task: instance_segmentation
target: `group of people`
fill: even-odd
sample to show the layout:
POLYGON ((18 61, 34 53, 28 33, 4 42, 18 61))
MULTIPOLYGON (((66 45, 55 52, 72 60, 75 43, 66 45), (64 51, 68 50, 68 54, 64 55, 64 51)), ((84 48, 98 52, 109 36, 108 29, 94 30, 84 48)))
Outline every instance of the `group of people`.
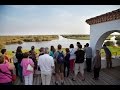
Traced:
MULTIPOLYGON (((52 75, 55 75, 55 85, 60 85, 58 84, 64 85, 64 78, 69 78, 69 75, 72 74, 73 76, 74 77, 70 79, 73 81, 75 81, 77 80, 77 76, 80 72, 81 80, 84 81, 85 79, 84 71, 85 69, 85 60, 86 62, 86 68, 87 72, 91 72, 92 70, 94 71, 94 75, 93 79, 98 80, 101 67, 101 55, 99 50, 96 50, 96 54, 94 57, 92 54, 92 48, 88 46, 90 45, 87 43, 83 49, 82 46, 78 41, 76 45, 78 47, 76 48, 75 49, 73 44, 70 44, 69 48, 65 48, 65 53, 62 49, 62 45, 59 44, 55 50, 54 46, 51 46, 49 51, 49 47, 45 47, 47 48, 41 47, 39 50, 40 52, 38 56, 36 52, 35 53, 35 48, 36 47, 32 46, 30 51, 28 52, 23 53, 22 51, 22 47, 20 46, 18 46, 16 52, 13 51, 12 53, 14 54, 13 61, 14 65, 12 64, 10 59, 7 57, 6 53, 6 49, 2 49, 1 51, 2 55, 0 57, 0 85, 11 85, 12 83, 12 77, 10 74, 15 70, 16 74, 20 79, 20 81, 25 83, 25 85, 32 85, 33 83, 33 78, 35 75, 35 71, 39 71, 41 72, 40 74, 42 83, 40 84, 45 85, 50 85, 52 75), (28 66, 32 66, 30 67, 34 69, 32 71, 28 70, 28 66), (7 73, 4 73, 5 72, 7 73)), ((107 67, 108 67, 110 63, 110 67, 112 67, 111 57, 112 56, 108 56, 108 52, 111 55, 109 49, 105 46, 107 45, 103 45, 103 48, 107 54, 106 57, 107 63, 107 67)))

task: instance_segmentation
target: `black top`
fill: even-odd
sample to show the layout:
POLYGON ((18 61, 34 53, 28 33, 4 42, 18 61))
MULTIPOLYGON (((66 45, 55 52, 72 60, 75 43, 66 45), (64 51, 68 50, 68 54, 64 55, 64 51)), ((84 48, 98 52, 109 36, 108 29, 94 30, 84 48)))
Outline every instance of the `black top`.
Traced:
POLYGON ((16 52, 16 58, 18 59, 18 63, 22 63, 21 62, 23 58, 23 53, 16 52))
POLYGON ((31 58, 32 60, 36 60, 36 55, 35 51, 31 50, 29 52, 29 55, 30 53, 29 58, 31 58))
POLYGON ((78 50, 75 52, 76 58, 75 63, 83 63, 84 62, 84 58, 85 52, 82 50, 78 50))
POLYGON ((65 63, 69 63, 70 61, 69 62, 70 57, 70 53, 67 53, 65 57, 65 63))

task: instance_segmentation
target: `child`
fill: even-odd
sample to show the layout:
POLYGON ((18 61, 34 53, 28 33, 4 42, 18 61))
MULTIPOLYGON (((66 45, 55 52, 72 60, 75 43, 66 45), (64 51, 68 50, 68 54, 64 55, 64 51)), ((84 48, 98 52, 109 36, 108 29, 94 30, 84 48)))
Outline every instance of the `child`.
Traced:
POLYGON ((28 71, 27 68, 29 64, 34 68, 34 64, 33 60, 28 57, 29 55, 28 51, 27 53, 26 51, 23 56, 23 58, 21 62, 21 66, 23 67, 23 74, 25 82, 25 85, 32 85, 33 79, 33 72, 35 71, 28 71))
POLYGON ((96 56, 94 58, 93 62, 94 74, 94 78, 92 79, 98 80, 99 76, 99 74, 101 67, 101 58, 100 51, 98 50, 96 50, 96 56))

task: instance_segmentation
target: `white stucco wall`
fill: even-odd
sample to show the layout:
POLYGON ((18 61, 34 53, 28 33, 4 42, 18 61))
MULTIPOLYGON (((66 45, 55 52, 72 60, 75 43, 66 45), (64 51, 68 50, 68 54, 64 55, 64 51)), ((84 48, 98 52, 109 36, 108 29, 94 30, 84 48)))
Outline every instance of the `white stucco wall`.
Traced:
POLYGON ((90 26, 90 46, 92 47, 93 51, 93 55, 95 55, 95 49, 100 49, 104 41, 111 33, 116 32, 120 32, 120 19, 116 20, 100 23, 91 25, 90 26))

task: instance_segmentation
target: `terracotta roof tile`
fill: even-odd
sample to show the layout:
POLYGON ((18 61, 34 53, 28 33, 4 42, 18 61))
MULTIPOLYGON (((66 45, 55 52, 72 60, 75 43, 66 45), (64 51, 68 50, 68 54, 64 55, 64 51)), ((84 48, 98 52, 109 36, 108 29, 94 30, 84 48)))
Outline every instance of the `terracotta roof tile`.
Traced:
POLYGON ((94 17, 86 20, 86 22, 90 25, 104 22, 115 20, 120 19, 120 9, 119 9, 112 11, 101 15, 99 16, 94 17))

